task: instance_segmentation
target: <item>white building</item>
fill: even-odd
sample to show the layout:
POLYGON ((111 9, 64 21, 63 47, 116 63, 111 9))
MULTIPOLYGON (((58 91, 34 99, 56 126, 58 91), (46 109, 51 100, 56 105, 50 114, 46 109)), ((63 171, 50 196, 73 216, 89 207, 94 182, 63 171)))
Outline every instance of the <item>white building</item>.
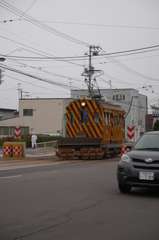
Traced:
POLYGON ((53 99, 47 99, 49 98, 43 99, 38 98, 34 99, 20 99, 19 102, 19 115, 20 116, 7 119, 0 121, 0 137, 7 136, 13 136, 14 134, 14 126, 21 126, 21 135, 26 134, 32 134, 33 131, 37 134, 43 134, 50 133, 54 134, 63 132, 64 126, 63 116, 65 115, 65 109, 71 100, 72 99, 64 99, 60 98, 56 99, 52 98, 53 99))
POLYGON ((154 124, 156 121, 157 120, 159 120, 159 104, 155 105, 151 105, 151 109, 153 110, 152 112, 153 122, 153 126, 154 124))

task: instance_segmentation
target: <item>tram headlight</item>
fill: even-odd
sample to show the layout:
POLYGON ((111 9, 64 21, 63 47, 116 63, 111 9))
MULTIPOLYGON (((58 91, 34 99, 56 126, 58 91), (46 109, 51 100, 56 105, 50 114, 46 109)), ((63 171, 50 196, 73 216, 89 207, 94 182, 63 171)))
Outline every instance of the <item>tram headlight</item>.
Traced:
POLYGON ((83 101, 82 103, 81 101, 81 106, 84 107, 86 103, 83 101))

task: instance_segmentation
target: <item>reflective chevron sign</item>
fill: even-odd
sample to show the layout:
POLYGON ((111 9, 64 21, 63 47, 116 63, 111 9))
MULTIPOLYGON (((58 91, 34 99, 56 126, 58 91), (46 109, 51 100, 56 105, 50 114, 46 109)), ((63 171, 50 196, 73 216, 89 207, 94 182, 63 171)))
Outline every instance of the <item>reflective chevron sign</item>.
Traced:
POLYGON ((15 126, 14 129, 14 138, 18 139, 19 137, 20 139, 21 133, 21 126, 15 126))
POLYGON ((131 140, 134 138, 134 126, 127 126, 127 138, 131 140))

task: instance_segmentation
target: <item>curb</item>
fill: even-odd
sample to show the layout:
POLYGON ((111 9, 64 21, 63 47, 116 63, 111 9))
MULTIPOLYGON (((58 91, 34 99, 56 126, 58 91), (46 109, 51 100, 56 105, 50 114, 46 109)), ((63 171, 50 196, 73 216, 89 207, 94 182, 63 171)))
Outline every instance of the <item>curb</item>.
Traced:
POLYGON ((16 161, 21 162, 26 161, 30 161, 45 160, 58 160, 58 157, 54 156, 56 155, 52 155, 46 156, 48 155, 44 155, 40 156, 31 156, 27 157, 26 155, 26 157, 18 158, 11 158, 13 157, 9 158, 0 158, 0 165, 2 161, 3 163, 4 161, 4 163, 9 161, 10 162, 14 163, 16 161))

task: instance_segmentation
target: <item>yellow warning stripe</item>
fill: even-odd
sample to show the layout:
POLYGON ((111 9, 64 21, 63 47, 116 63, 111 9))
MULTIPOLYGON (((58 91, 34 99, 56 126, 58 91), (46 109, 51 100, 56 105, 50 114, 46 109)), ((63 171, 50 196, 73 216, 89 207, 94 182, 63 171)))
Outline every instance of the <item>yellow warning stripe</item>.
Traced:
POLYGON ((93 135, 96 137, 101 137, 101 134, 99 130, 98 125, 94 123, 94 110, 92 106, 93 105, 91 105, 89 100, 86 101, 89 111, 90 109, 90 119, 93 129, 93 135))
POLYGON ((74 102, 72 102, 71 105, 73 109, 74 113, 74 117, 76 125, 79 129, 79 131, 82 131, 82 128, 79 121, 79 112, 74 102))
POLYGON ((69 133, 71 137, 75 136, 75 133, 69 121, 70 114, 69 114, 67 110, 67 128, 69 131, 69 133))
POLYGON ((102 127, 101 122, 102 124, 102 119, 100 110, 97 105, 95 101, 93 100, 94 101, 90 101, 90 102, 93 107, 93 111, 94 113, 97 112, 99 113, 99 118, 100 120, 98 125, 99 127, 99 129, 101 132, 102 135, 102 127))

